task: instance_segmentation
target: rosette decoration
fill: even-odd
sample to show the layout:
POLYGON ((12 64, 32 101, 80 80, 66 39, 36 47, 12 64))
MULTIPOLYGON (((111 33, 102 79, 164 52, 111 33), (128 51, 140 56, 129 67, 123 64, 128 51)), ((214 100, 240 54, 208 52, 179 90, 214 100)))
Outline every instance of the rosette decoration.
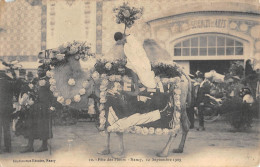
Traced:
POLYGON ((57 102, 61 103, 62 105, 67 106, 78 109, 88 109, 88 96, 92 93, 94 84, 92 76, 92 72, 90 71, 83 70, 80 61, 87 61, 89 57, 96 55, 91 52, 91 45, 86 42, 72 41, 74 42, 68 42, 61 45, 58 48, 50 49, 40 52, 38 56, 42 63, 49 64, 52 70, 47 71, 46 75, 49 79, 50 86, 50 90, 53 92, 53 96, 57 98, 57 102))

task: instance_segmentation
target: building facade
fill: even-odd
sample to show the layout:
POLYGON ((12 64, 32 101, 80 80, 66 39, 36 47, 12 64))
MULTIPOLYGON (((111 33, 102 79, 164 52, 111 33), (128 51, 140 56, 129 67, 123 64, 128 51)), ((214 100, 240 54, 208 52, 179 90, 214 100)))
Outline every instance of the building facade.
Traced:
MULTIPOLYGON (((127 30, 127 33, 135 35, 141 41, 147 38, 153 38, 165 49, 171 54, 172 60, 177 62, 184 67, 185 71, 192 73, 197 70, 206 72, 213 69, 223 74, 229 66, 230 62, 234 60, 243 61, 247 59, 257 59, 260 55, 260 5, 259 0, 149 0, 136 0, 127 2, 132 6, 144 7, 144 13, 141 19, 137 21, 131 29, 127 30)), ((124 25, 120 24, 116 24, 113 8, 122 5, 125 0, 18 0, 8 3, 3 0, 0 0, 0 58, 8 61, 15 60, 20 60, 26 69, 34 69, 38 66, 37 59, 38 52, 47 48, 54 48, 64 42, 76 40, 86 41, 92 44, 92 50, 99 55, 105 54, 111 47, 114 43, 113 36, 115 32, 124 30, 124 25)))

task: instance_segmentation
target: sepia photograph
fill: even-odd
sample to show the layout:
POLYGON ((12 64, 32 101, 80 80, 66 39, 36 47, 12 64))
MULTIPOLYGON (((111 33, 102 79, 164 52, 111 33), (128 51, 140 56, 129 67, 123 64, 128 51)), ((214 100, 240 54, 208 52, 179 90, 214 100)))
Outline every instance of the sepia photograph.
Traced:
POLYGON ((260 15, 260 0, 0 0, 0 167, 152 167, 260 167, 260 15))

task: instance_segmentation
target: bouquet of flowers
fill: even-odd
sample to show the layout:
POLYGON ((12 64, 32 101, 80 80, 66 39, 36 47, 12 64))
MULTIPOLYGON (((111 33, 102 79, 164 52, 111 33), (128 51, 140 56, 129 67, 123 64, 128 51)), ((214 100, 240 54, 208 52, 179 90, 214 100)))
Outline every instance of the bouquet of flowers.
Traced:
POLYGON ((123 3, 123 5, 115 8, 114 7, 113 11, 116 15, 116 23, 119 24, 123 23, 125 24, 125 28, 124 32, 125 34, 126 28, 131 28, 135 21, 136 20, 140 19, 143 13, 143 8, 137 8, 128 6, 128 3, 123 3))

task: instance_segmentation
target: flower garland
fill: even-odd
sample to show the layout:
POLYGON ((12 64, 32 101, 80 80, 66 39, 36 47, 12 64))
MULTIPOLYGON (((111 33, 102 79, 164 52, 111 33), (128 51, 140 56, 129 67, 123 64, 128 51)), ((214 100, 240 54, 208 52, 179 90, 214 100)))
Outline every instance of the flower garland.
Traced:
MULTIPOLYGON (((156 77, 156 79, 155 79, 157 83, 161 82, 165 84, 174 84, 174 109, 173 118, 174 118, 170 123, 170 127, 173 129, 169 129, 165 128, 164 129, 158 128, 155 129, 151 127, 150 128, 137 126, 131 127, 125 131, 127 132, 141 134, 145 135, 150 134, 154 134, 159 135, 164 134, 166 135, 171 133, 173 134, 177 132, 180 128, 181 105, 180 98, 181 91, 180 88, 180 81, 181 81, 180 77, 168 78, 164 78, 156 77)), ((115 89, 118 91, 122 91, 122 87, 120 83, 122 81, 128 81, 131 79, 127 76, 115 75, 107 76, 106 74, 102 74, 101 76, 100 95, 100 108, 99 106, 100 113, 99 118, 100 124, 99 129, 104 131, 105 127, 106 120, 105 113, 105 107, 104 107, 107 100, 106 98, 107 92, 107 87, 109 83, 113 83, 113 89, 115 89)), ((107 127, 107 131, 110 132, 121 131, 118 129, 111 129, 111 127, 107 127)))
MULTIPOLYGON (((50 85, 50 89, 53 93, 54 97, 56 97, 58 102, 62 104, 63 105, 69 105, 73 102, 77 102, 77 103, 81 101, 81 96, 85 94, 86 93, 86 89, 89 85, 89 81, 87 80, 82 83, 82 87, 79 91, 78 94, 74 95, 73 98, 69 98, 65 99, 57 89, 56 84, 56 80, 54 78, 54 72, 52 71, 47 71, 46 74, 47 77, 49 77, 49 81, 51 86, 50 85)), ((73 78, 70 78, 68 81, 68 85, 73 86, 75 86, 76 82, 73 78)))

